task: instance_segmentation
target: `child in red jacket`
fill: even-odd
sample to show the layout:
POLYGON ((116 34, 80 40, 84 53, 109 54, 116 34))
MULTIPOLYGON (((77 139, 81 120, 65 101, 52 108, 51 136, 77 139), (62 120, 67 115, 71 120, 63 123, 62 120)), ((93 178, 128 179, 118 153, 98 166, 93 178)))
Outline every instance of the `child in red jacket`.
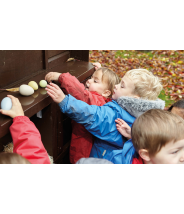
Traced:
MULTIPOLYGON (((70 94, 74 97, 89 104, 90 105, 94 105, 101 106, 110 101, 113 91, 115 85, 119 83, 119 79, 117 75, 110 69, 104 68, 99 65, 93 64, 97 69, 93 74, 91 79, 87 80, 85 85, 79 82, 77 78, 73 76, 68 73, 62 73, 64 74, 53 72, 48 73, 45 78, 48 82, 55 81, 59 81, 61 87, 65 94, 70 94)), ((93 143, 93 136, 85 129, 83 125, 79 124, 72 120, 72 135, 70 147, 70 162, 75 163, 81 158, 85 158, 89 157, 93 143)), ((47 88, 51 87, 48 84, 47 88)))
POLYGON ((42 143, 40 134, 36 127, 35 127, 34 123, 32 123, 28 117, 24 116, 24 113, 21 105, 18 99, 10 95, 7 96, 10 97, 12 101, 12 107, 10 111, 0 109, 0 113, 9 116, 13 118, 13 123, 10 128, 10 132, 12 136, 14 146, 13 151, 13 153, 0 153, 0 163, 22 163, 43 164, 50 164, 50 161, 47 152, 42 143))
POLYGON ((133 145, 137 152, 137 157, 134 158, 132 164, 143 164, 141 163, 148 164, 183 164, 184 162, 184 121, 181 117, 170 112, 158 109, 153 109, 147 111, 137 118, 133 124, 131 132, 133 145))

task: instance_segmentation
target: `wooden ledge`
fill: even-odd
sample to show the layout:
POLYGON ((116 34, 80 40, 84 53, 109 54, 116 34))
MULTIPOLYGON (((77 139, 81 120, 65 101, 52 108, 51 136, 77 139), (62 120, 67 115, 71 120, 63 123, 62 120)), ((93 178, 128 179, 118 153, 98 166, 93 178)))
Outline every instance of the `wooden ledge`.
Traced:
MULTIPOLYGON (((24 82, 19 82, 19 84, 12 86, 14 87, 18 87, 23 84, 27 84, 31 81, 36 81, 39 85, 39 81, 44 79, 46 74, 51 71, 55 72, 64 73, 68 72, 72 75, 77 77, 81 83, 82 82, 85 81, 88 77, 92 75, 94 71, 94 67, 91 63, 82 61, 70 61, 72 62, 63 63, 62 65, 49 69, 45 70, 37 75, 23 81, 24 82)), ((45 89, 39 87, 39 89, 32 95, 28 97, 23 96, 18 93, 20 92, 8 92, 6 91, 0 92, 0 103, 3 98, 4 98, 9 94, 13 95, 19 99, 22 105, 25 115, 26 116, 31 117, 41 110, 45 108, 47 106, 52 103, 52 100, 48 95, 45 89)), ((9 132, 9 128, 12 123, 12 118, 0 114, 0 139, 4 136, 9 132)))

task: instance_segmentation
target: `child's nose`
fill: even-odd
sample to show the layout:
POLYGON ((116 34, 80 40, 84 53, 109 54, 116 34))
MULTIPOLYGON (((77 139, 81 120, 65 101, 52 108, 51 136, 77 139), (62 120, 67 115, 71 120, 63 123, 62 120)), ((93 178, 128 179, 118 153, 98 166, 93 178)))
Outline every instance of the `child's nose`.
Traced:
POLYGON ((184 162, 184 150, 180 159, 180 162, 184 162))
POLYGON ((91 83, 92 79, 88 79, 88 83, 91 83))

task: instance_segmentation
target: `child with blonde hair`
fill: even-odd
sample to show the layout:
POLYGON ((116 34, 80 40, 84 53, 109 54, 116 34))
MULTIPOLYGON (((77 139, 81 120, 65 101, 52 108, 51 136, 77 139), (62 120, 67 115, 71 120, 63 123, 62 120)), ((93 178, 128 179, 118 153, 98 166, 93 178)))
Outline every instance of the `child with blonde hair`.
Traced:
MULTIPOLYGON (((96 70, 93 74, 91 78, 87 80, 85 85, 79 82, 77 78, 68 73, 62 73, 51 72, 46 75, 45 79, 49 82, 53 81, 51 80, 59 81, 61 87, 65 93, 71 95, 77 99, 85 102, 90 105, 94 105, 101 106, 105 104, 110 101, 112 96, 115 84, 118 84, 120 81, 117 75, 111 70, 107 68, 101 67, 97 69, 94 63, 96 70)), ((84 126, 72 120, 72 135, 70 145, 70 152, 69 157, 71 163, 76 163, 80 159, 89 157, 92 148, 93 142, 93 138, 92 134, 87 131, 84 126)))
POLYGON ((163 109, 165 105, 163 101, 159 100, 158 97, 162 88, 159 78, 155 76, 150 72, 144 69, 136 69, 129 71, 125 74, 120 83, 115 86, 113 95, 112 96, 112 102, 109 102, 102 106, 89 105, 77 99, 70 95, 65 95, 57 85, 51 84, 47 86, 47 92, 55 102, 59 104, 60 110, 78 123, 83 124, 86 129, 96 137, 91 152, 90 157, 101 158, 106 159, 114 163, 131 163, 135 152, 134 147, 132 150, 132 144, 131 140, 127 141, 127 139, 120 134, 116 127, 115 119, 119 118, 122 119, 131 127, 136 117, 140 115, 145 109, 143 106, 147 106, 150 108, 154 108, 163 109), (141 101, 138 108, 136 103, 139 99, 141 101), (128 146, 125 145, 128 141, 128 146), (151 103, 154 101, 154 105, 151 103), (122 156, 122 151, 124 152, 122 156))

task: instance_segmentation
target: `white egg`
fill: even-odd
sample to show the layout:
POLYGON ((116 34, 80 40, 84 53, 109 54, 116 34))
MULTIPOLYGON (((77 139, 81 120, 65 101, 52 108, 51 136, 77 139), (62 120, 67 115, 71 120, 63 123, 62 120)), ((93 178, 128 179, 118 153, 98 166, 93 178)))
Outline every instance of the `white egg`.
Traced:
POLYGON ((21 95, 28 96, 32 95, 34 93, 34 89, 31 87, 27 85, 24 84, 19 87, 19 92, 21 95))
POLYGON ((5 97, 1 102, 1 109, 6 110, 10 110, 12 107, 12 102, 10 98, 9 97, 5 97))

